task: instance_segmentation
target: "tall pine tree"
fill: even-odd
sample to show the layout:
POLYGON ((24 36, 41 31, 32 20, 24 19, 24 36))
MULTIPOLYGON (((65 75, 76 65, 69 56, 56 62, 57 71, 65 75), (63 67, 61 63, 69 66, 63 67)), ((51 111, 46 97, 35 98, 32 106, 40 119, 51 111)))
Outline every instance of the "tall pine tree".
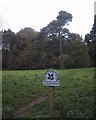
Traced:
POLYGON ((94 17, 94 23, 92 29, 89 34, 86 34, 85 38, 85 42, 86 42, 89 49, 89 54, 91 62, 91 66, 92 66, 96 67, 96 14, 94 17))

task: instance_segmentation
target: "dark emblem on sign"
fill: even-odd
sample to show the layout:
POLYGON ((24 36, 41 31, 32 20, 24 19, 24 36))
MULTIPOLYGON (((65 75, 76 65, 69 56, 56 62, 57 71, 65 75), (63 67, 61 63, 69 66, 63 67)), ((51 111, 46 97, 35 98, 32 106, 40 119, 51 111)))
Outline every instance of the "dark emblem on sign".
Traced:
POLYGON ((48 78, 49 80, 53 80, 54 78, 53 74, 48 74, 48 78))

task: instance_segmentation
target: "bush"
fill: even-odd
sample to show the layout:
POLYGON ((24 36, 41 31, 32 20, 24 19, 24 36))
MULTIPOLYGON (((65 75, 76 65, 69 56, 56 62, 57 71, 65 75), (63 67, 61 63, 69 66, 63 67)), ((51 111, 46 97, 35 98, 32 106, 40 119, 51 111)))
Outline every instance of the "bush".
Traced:
POLYGON ((64 64, 64 68, 73 68, 74 66, 74 61, 72 57, 68 55, 63 55, 64 64))
MULTIPOLYGON (((68 55, 63 55, 63 58, 64 62, 63 60, 64 64, 64 68, 73 68, 74 66, 74 61, 72 57, 68 55)), ((54 61, 53 61, 55 68, 60 68, 60 58, 61 60, 60 56, 56 57, 58 58, 54 57, 54 61)))

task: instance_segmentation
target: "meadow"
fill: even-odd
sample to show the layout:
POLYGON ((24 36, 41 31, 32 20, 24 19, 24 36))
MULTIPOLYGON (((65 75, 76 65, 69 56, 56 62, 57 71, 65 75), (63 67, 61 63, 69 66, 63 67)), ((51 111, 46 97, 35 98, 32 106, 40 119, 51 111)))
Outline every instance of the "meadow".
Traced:
MULTIPOLYGON (((44 78, 44 74, 47 70, 14 70, 12 71, 2 71, 2 117, 5 118, 42 118, 46 118, 50 117, 49 106, 49 87, 46 87, 42 85, 42 81, 44 78), (26 110, 21 110, 24 109, 26 110)), ((58 118, 94 118, 94 84, 95 78, 94 73, 96 69, 96 68, 81 68, 79 69, 72 69, 56 70, 58 74, 58 77, 60 81, 60 85, 59 87, 55 87, 55 117, 58 118)))

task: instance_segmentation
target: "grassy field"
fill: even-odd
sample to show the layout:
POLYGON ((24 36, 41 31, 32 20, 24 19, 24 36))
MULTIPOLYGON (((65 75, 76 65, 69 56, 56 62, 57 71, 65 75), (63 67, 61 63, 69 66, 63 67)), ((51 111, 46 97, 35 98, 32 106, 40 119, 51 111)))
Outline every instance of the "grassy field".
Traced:
MULTIPOLYGON (((19 109, 32 103, 32 101, 37 100, 38 102, 33 105, 31 104, 21 115, 20 115, 16 117, 25 118, 37 118, 50 117, 49 110, 49 101, 48 92, 47 92, 49 88, 42 85, 42 81, 44 78, 44 74, 46 70, 20 70, 17 71, 2 71, 2 106, 3 118, 10 118, 14 117, 15 112, 19 110, 19 109), (43 100, 42 95, 44 94, 47 96, 46 99, 43 100), (40 96, 42 100, 40 101, 39 102, 39 98, 40 96)), ((94 72, 96 69, 90 68, 82 68, 80 69, 73 69, 57 70, 59 79, 60 81, 60 85, 59 87, 55 87, 55 117, 58 118, 84 118, 93 118, 94 116, 94 81, 95 77, 94 76, 94 72)))

